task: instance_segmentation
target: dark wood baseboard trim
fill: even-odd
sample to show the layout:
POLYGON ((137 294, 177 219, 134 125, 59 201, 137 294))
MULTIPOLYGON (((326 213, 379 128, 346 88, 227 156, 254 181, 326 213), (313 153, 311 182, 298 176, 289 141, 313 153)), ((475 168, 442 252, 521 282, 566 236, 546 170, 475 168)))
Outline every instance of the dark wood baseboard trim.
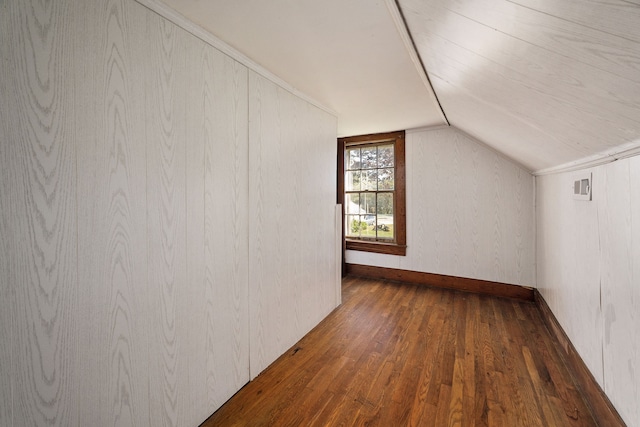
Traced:
POLYGON ((363 277, 392 280, 417 284, 422 284, 440 288, 456 290, 529 301, 534 301, 534 288, 474 279, 405 270, 355 264, 346 264, 347 274, 363 277))
POLYGON ((546 302, 537 289, 535 289, 534 294, 535 302, 546 326, 553 338, 557 343, 568 369, 591 411, 594 418, 599 425, 604 426, 626 426, 619 414, 587 367, 546 302))

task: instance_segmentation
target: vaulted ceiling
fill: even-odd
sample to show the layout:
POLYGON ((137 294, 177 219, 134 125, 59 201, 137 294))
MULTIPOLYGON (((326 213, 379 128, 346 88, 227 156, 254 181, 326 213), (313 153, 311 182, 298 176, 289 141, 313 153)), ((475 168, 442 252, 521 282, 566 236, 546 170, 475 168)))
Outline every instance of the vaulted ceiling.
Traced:
POLYGON ((163 0, 167 5, 338 114, 338 136, 451 124, 534 171, 548 168, 607 152, 640 145, 640 0, 398 0, 242 0, 163 0))

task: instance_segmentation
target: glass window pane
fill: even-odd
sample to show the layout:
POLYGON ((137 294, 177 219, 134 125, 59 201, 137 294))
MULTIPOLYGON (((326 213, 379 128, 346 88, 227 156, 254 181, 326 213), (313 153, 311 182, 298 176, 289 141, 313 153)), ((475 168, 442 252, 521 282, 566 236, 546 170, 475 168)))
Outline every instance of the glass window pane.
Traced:
POLYGON ((394 230, 393 217, 391 217, 389 221, 383 220, 383 222, 378 223, 376 231, 377 231, 377 239, 385 239, 394 240, 394 230))
POLYGON ((377 202, 378 215, 377 222, 377 237, 380 239, 394 239, 394 218, 393 197, 393 193, 378 193, 377 202))
POLYGON ((368 214, 376 214, 376 193, 360 193, 360 206, 361 212, 368 214))
POLYGON ((393 193, 377 193, 377 213, 380 215, 393 215, 393 193))
POLYGON ((376 146, 368 148, 362 148, 361 151, 362 159, 361 157, 362 163, 362 168, 365 169, 377 168, 377 147, 376 146))
POLYGON ((348 171, 345 175, 345 191, 359 191, 361 188, 361 171, 348 171))
POLYGON ((376 167, 383 168, 387 167, 391 168, 394 167, 394 149, 393 145, 382 145, 378 147, 378 166, 376 167))
POLYGON ((360 196, 357 192, 356 194, 346 194, 345 201, 345 213, 350 214, 361 214, 359 206, 360 201, 360 196))
POLYGON ((394 190, 394 169, 390 168, 383 169, 378 169, 378 190, 394 190))
POLYGON ((361 218, 361 237, 374 238, 376 237, 376 215, 362 215, 361 218))
POLYGON ((360 237, 361 223, 359 215, 345 215, 345 235, 348 237, 360 237))
POLYGON ((360 152, 360 148, 354 148, 352 149, 347 149, 345 159, 345 167, 347 170, 356 169, 361 169, 361 163, 360 158, 361 154, 360 152))
POLYGON ((361 190, 363 191, 367 190, 372 191, 377 191, 377 169, 371 170, 363 170, 361 177, 361 190))

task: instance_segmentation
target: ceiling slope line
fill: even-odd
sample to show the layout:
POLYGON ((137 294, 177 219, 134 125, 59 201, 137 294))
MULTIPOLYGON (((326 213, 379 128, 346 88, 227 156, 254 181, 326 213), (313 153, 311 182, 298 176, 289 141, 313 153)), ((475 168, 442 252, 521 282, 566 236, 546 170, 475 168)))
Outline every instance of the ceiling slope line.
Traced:
POLYGON ((539 176, 555 174, 574 171, 591 168, 627 158, 640 155, 640 141, 622 145, 578 160, 539 170, 532 172, 533 176, 539 176))
POLYGON ((414 41, 408 29, 408 27, 397 0, 385 0, 386 5, 389 12, 408 53, 423 83, 433 96, 444 121, 447 126, 451 126, 443 107, 432 84, 425 66, 418 52, 414 41))
POLYGON ((268 80, 301 99, 337 118, 338 113, 324 105, 315 99, 296 88, 287 82, 223 41, 213 34, 192 21, 159 0, 134 0, 139 4, 171 22, 205 43, 214 48, 268 80))

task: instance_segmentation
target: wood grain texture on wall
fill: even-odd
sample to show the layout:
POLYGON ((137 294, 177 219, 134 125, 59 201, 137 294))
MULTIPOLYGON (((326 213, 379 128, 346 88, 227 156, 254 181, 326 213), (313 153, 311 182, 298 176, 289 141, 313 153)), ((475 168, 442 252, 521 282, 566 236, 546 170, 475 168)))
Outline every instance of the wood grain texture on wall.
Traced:
POLYGON ((41 2, 12 0, 0 3, 3 44, 1 48, 0 245, 0 425, 198 425, 248 381, 250 376, 249 331, 249 217, 265 226, 263 251, 255 253, 268 262, 258 276, 281 287, 258 295, 269 304, 256 317, 264 327, 265 347, 272 360, 286 350, 286 344, 301 337, 335 306, 335 118, 270 83, 276 101, 260 118, 265 130, 279 130, 266 135, 273 154, 258 133, 254 138, 267 155, 282 154, 278 168, 293 164, 292 174, 277 173, 272 162, 260 164, 270 175, 249 173, 249 70, 187 32, 131 0, 41 2), (268 198, 260 215, 250 213, 249 180, 264 180, 268 198), (283 186, 294 176, 297 199, 271 187, 275 182, 283 186), (278 253, 276 239, 295 231, 289 250, 278 253))
POLYGON ((217 51, 207 49, 204 63, 205 73, 220 76, 214 80, 208 81, 204 91, 205 131, 205 177, 204 190, 205 216, 204 221, 205 267, 206 337, 205 385, 209 407, 218 407, 249 381, 248 244, 248 79, 247 69, 217 51))
MULTIPOLYGON (((552 309, 555 315, 597 381, 603 387, 602 346, 602 332, 601 287, 600 276, 601 264, 594 255, 600 252, 600 233, 584 231, 598 229, 598 204, 574 200, 572 194, 573 174, 536 177, 537 267, 538 289, 552 309), (582 329, 589 330, 589 334, 580 333, 582 329)), ((601 175, 594 175, 594 197, 596 197, 604 183, 601 175)))
MULTIPOLYGON (((16 120, 18 116, 11 114, 14 110, 11 100, 15 99, 15 94, 12 90, 15 86, 15 70, 12 61, 2 60, 0 64, 0 74, 6 78, 0 78, 0 91, 3 95, 0 99, 0 130, 0 345, 0 383, 4 385, 0 390, 0 425, 12 425, 13 421, 12 407, 13 389, 12 379, 14 375, 12 358, 13 350, 13 311, 15 304, 15 269, 16 265, 14 249, 17 248, 14 224, 19 214, 18 209, 13 208, 24 204, 20 200, 24 193, 20 191, 14 192, 13 188, 19 188, 16 181, 15 172, 11 166, 16 163, 18 144, 9 143, 16 140, 18 134, 10 123, 9 119, 16 120)), ((11 40, 11 36, 8 3, 4 2, 0 4, 0 40, 11 40)), ((0 58, 9 58, 11 54, 11 43, 0 43, 0 58)))
POLYGON ((603 349, 604 387, 605 391, 625 420, 634 426, 640 419, 638 404, 640 396, 636 394, 640 371, 636 375, 636 370, 640 369, 640 359, 636 352, 637 343, 635 341, 638 323, 636 318, 640 312, 640 302, 637 298, 638 277, 634 283, 632 250, 634 229, 631 220, 631 196, 633 187, 639 185, 630 181, 630 161, 619 161, 606 166, 606 175, 598 217, 601 243, 601 285, 602 311, 604 326, 603 349))
POLYGON ((148 418, 148 351, 149 305, 147 301, 146 155, 143 105, 136 100, 144 98, 144 89, 139 80, 141 69, 136 59, 142 51, 135 48, 144 36, 144 27, 137 25, 141 10, 128 7, 127 1, 111 1, 102 9, 89 4, 76 5, 77 10, 82 12, 82 27, 80 32, 89 43, 78 43, 79 62, 75 66, 80 75, 92 78, 78 78, 76 102, 79 106, 76 138, 80 141, 77 151, 78 187, 79 308, 80 322, 74 326, 73 333, 82 338, 78 347, 78 377, 82 378, 77 405, 80 425, 95 425, 108 420, 117 420, 116 425, 144 425, 148 418))
POLYGON ((250 367, 252 379, 306 333, 336 306, 334 221, 335 215, 335 119, 250 71, 249 76, 249 203, 250 207, 249 230, 250 335, 251 339, 250 367))
POLYGON ((184 334, 181 340, 187 350, 183 355, 186 359, 186 372, 180 373, 186 377, 186 385, 189 391, 188 399, 184 403, 185 419, 179 422, 195 424, 208 416, 210 408, 203 368, 206 363, 208 353, 203 339, 206 320, 208 314, 204 288, 205 278, 204 220, 205 216, 204 193, 205 183, 204 160, 207 121, 213 119, 203 106, 206 98, 205 92, 215 78, 213 71, 206 66, 211 47, 203 43, 187 43, 185 51, 189 66, 184 72, 184 92, 187 100, 184 115, 186 129, 185 142, 185 192, 186 286, 180 289, 180 301, 178 315, 184 334))
POLYGON ((146 82, 145 116, 147 149, 147 181, 148 255, 149 301, 152 307, 149 334, 150 370, 149 387, 151 410, 151 423, 158 425, 178 425, 178 420, 186 416, 184 409, 186 394, 186 356, 188 351, 183 342, 187 331, 182 329, 181 304, 185 289, 189 286, 186 282, 186 241, 185 237, 186 211, 185 201, 186 185, 185 179, 186 131, 185 113, 186 101, 184 81, 186 69, 186 34, 170 23, 154 15, 150 15, 147 22, 147 53, 149 65, 146 82))
POLYGON ((347 251, 347 262, 408 270, 441 274, 529 286, 535 285, 533 195, 533 178, 528 172, 454 128, 407 132, 406 150, 407 178, 407 257, 347 251))
POLYGON ((2 368, 11 373, 11 380, 3 383, 2 388, 9 389, 11 409, 2 404, 3 418, 16 425, 77 425, 76 402, 78 379, 75 375, 77 337, 73 332, 77 323, 77 258, 76 169, 74 127, 76 108, 74 101, 74 72, 68 65, 78 59, 70 45, 74 36, 78 17, 67 2, 29 4, 15 1, 2 5, 3 44, 10 43, 3 50, 3 79, 7 79, 3 88, 2 119, 3 123, 2 158, 2 213, 3 231, 8 231, 8 236, 2 236, 8 274, 4 273, 1 288, 10 290, 11 297, 1 305, 12 304, 5 316, 11 315, 11 337, 6 344, 3 333, 2 368))
POLYGON ((630 398, 628 397, 627 407, 630 411, 634 411, 630 417, 633 422, 640 424, 640 409, 637 404, 640 399, 640 316, 638 315, 640 307, 640 260, 640 227, 640 185, 640 157, 637 156, 629 160, 630 166, 630 191, 632 235, 632 252, 631 256, 632 270, 632 299, 634 307, 632 312, 633 328, 630 338, 633 344, 630 360, 627 364, 627 369, 632 375, 634 387, 631 391, 630 398), (635 397, 635 405, 632 403, 635 397))
POLYGON ((637 183, 640 176, 640 157, 621 160, 585 171, 592 174, 592 202, 572 200, 572 184, 582 171, 550 175, 536 178, 538 206, 537 213, 537 248, 539 289, 590 370, 620 414, 628 425, 637 425, 640 421, 638 406, 639 395, 640 349, 637 341, 640 336, 640 297, 638 264, 640 243, 640 199, 637 183))
POLYGON ((632 313, 633 325, 634 329, 631 338, 632 345, 627 370, 633 381, 633 388, 629 397, 627 397, 627 409, 633 413, 629 418, 635 423, 640 424, 640 409, 637 404, 640 399, 640 316, 637 315, 640 310, 640 261, 640 218, 640 186, 637 185, 640 181, 640 157, 637 156, 629 160, 630 175, 631 209, 631 237, 632 241, 631 266, 633 270, 631 276, 633 281, 631 282, 632 292, 631 300, 633 305, 632 313), (637 403, 631 407, 633 401, 637 403))
MULTIPOLYGON (((9 164, 11 160, 7 149, 2 149, 0 153, 0 177, 1 181, 0 188, 0 240, 0 343, 0 383, 4 385, 0 391, 0 425, 11 425, 13 421, 12 408, 12 373, 13 365, 12 361, 13 343, 13 308, 15 304, 12 266, 13 262, 11 251, 15 247, 12 222, 13 212, 10 211, 10 207, 13 202, 9 189, 14 187, 9 179, 9 164)), ((0 129, 0 140, 6 141, 8 134, 5 129, 0 129)), ((4 114, 7 107, 4 102, 0 101, 0 114, 4 114)), ((1 85, 2 93, 7 93, 1 85)))

